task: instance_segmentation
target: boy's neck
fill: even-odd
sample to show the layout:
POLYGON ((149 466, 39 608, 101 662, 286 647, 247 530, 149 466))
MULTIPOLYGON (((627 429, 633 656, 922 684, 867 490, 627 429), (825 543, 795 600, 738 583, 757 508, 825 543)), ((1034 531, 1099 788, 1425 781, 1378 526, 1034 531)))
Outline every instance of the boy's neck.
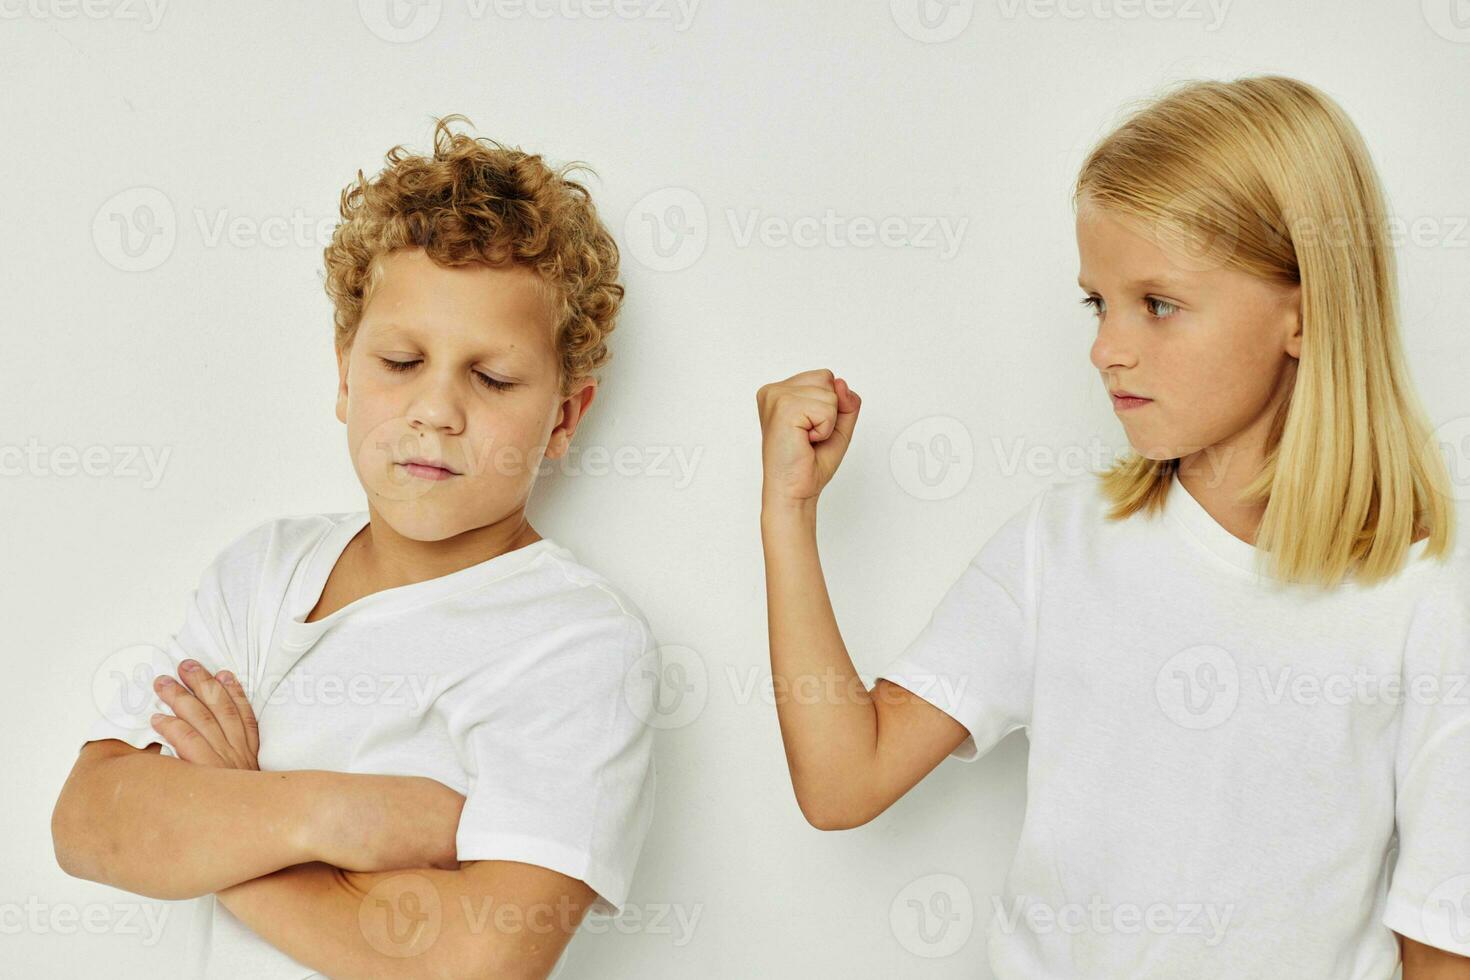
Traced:
POLYGON ((393 588, 444 576, 534 543, 542 538, 526 520, 521 508, 500 521, 440 540, 420 541, 400 534, 383 518, 370 508, 368 523, 348 545, 355 553, 352 558, 360 575, 377 589, 393 588))

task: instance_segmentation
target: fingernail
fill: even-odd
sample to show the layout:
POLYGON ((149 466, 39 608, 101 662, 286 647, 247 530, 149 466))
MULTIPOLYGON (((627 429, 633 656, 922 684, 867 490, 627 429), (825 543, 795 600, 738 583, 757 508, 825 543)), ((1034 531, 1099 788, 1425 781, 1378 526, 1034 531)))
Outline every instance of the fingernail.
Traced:
POLYGON ((161 713, 154 713, 151 717, 151 722, 154 726, 158 725, 165 716, 161 713))
POLYGON ((162 676, 156 679, 155 684, 156 688, 166 688, 172 686, 174 682, 171 677, 166 676, 162 676))
POLYGON ((184 660, 181 664, 182 669, 191 672, 199 668, 199 664, 193 660, 184 660))
POLYGON ((215 677, 224 684, 235 684, 235 679, 232 673, 227 670, 222 670, 215 677))

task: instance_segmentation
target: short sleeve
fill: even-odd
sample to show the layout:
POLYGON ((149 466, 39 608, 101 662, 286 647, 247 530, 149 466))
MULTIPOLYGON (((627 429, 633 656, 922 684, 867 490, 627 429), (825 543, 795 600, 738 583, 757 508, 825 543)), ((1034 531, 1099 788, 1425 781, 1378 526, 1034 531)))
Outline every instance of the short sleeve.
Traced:
POLYGON ((1470 957, 1470 575, 1464 574, 1465 562, 1460 560, 1453 585, 1424 600, 1416 610, 1405 646, 1396 765, 1395 811, 1398 852, 1382 920, 1391 929, 1416 941, 1470 957))
POLYGON ((1035 524, 1045 490, 1001 525, 959 575, 935 607, 926 625, 899 656, 876 676, 903 687, 949 714, 971 733, 950 755, 963 761, 974 761, 990 751, 1005 735, 1030 723, 1035 633, 1035 524))
POLYGON ((153 690, 154 679, 165 673, 176 676, 182 660, 195 659, 211 672, 229 668, 243 678, 247 677, 240 616, 232 613, 231 606, 249 598, 238 593, 248 588, 253 536, 266 525, 257 525, 222 550, 201 574, 187 602, 182 626, 161 644, 141 644, 118 650, 109 655, 94 674, 92 695, 97 713, 82 742, 116 738, 140 749, 160 743, 164 755, 175 756, 173 749, 153 730, 150 720, 152 713, 170 711, 153 690))
POLYGON ((641 616, 620 613, 564 624, 537 639, 529 674, 517 676, 513 692, 488 685, 467 710, 474 715, 462 736, 469 785, 457 835, 458 860, 508 860, 538 865, 583 881, 597 893, 590 911, 616 916, 625 903, 653 813, 655 788, 653 715, 659 675, 659 653, 641 616))

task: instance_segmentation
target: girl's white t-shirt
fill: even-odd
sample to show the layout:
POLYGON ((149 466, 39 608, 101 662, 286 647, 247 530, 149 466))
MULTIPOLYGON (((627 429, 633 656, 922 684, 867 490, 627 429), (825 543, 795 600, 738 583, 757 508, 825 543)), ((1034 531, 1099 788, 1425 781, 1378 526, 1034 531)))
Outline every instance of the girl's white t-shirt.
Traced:
POLYGON ((1092 474, 1050 485, 1003 523, 954 582, 912 644, 880 674, 958 719, 971 735, 952 755, 974 761, 1016 728, 1029 735, 1028 795, 1019 843, 1001 895, 972 900, 976 915, 990 914, 988 960, 1001 980, 1047 980, 1051 978, 1385 980, 1399 961, 1394 931, 1426 944, 1470 956, 1470 560, 1462 547, 1447 561, 1423 558, 1426 541, 1414 543, 1406 569, 1384 583, 1312 590, 1256 574, 1257 549, 1226 531, 1176 479, 1161 514, 1108 522, 1098 480, 1092 474))
MULTIPOLYGON (((228 667, 242 677, 260 725, 262 770, 310 769, 430 777, 467 796, 457 833, 458 860, 509 860, 543 866, 582 880, 598 892, 591 913, 617 916, 625 902, 654 807, 656 774, 653 753, 659 653, 645 618, 627 596, 548 537, 451 574, 367 595, 315 622, 305 622, 345 546, 369 520, 364 511, 280 518, 257 525, 228 546, 203 573, 178 634, 114 675, 114 690, 85 740, 116 738, 140 748, 156 742, 175 755, 148 723, 153 710, 168 711, 151 691, 152 678, 192 657, 212 671, 228 667)), ((185 977, 303 978, 318 975, 254 934, 212 896, 196 900, 185 977)))

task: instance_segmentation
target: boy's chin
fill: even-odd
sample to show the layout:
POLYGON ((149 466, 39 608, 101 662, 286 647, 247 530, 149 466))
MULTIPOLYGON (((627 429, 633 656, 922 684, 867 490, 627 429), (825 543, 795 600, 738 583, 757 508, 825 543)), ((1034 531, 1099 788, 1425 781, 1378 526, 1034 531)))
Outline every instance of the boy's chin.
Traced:
POLYGON ((406 501, 391 500, 374 503, 377 516, 402 537, 419 541, 442 541, 493 522, 490 516, 466 512, 443 501, 434 501, 421 497, 406 501))

